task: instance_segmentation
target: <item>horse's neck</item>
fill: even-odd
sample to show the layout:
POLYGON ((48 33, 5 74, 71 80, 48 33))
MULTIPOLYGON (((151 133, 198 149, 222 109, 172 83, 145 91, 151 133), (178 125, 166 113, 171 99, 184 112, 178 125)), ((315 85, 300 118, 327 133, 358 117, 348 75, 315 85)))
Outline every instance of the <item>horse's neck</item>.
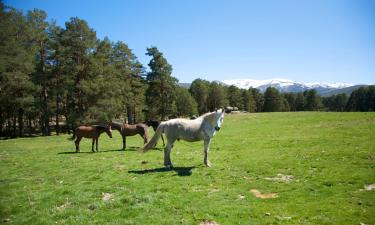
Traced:
POLYGON ((97 129, 98 135, 100 135, 106 131, 105 129, 97 129))
POLYGON ((111 123, 111 127, 117 130, 121 131, 121 128, 122 124, 115 123, 111 123))

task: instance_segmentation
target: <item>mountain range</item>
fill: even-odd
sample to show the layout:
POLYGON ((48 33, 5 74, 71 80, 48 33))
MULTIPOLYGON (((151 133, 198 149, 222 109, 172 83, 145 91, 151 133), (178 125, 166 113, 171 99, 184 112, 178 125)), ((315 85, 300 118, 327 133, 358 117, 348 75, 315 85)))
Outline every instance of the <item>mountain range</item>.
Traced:
MULTIPOLYGON (((350 95, 352 91, 357 89, 362 86, 368 86, 366 85, 357 85, 345 83, 336 83, 318 82, 308 83, 298 82, 286 79, 278 78, 274 79, 261 80, 247 79, 235 79, 219 81, 214 81, 225 85, 233 85, 239 88, 246 89, 250 88, 250 87, 259 89, 262 93, 269 87, 273 87, 277 89, 281 92, 302 92, 308 90, 315 89, 320 96, 330 96, 336 94, 344 93, 350 95)), ((188 83, 181 83, 180 85, 187 88, 191 85, 188 83)))

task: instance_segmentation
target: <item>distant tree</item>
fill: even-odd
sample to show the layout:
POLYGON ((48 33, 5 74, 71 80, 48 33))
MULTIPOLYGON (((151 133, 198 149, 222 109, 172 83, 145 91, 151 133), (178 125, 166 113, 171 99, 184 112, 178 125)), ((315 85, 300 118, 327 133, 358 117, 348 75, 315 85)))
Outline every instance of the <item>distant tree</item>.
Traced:
POLYGON ((288 103, 289 109, 288 111, 297 111, 297 104, 296 106, 297 94, 295 93, 284 93, 283 95, 285 99, 286 99, 288 103))
POLYGON ((243 110, 243 98, 241 90, 237 87, 233 85, 232 85, 227 88, 226 87, 227 92, 226 94, 229 105, 233 107, 237 107, 238 109, 243 110))
POLYGON ((296 97, 295 104, 296 111, 303 111, 305 110, 304 106, 305 108, 305 97, 303 93, 302 92, 298 92, 296 97))
POLYGON ((265 92, 264 94, 264 98, 265 100, 263 110, 266 112, 277 112, 284 111, 285 108, 284 101, 280 93, 276 88, 272 87, 268 87, 265 92))
POLYGON ((182 116, 182 117, 186 116, 190 117, 194 115, 197 115, 198 111, 197 110, 197 104, 195 100, 187 89, 182 87, 177 86, 176 93, 177 94, 176 103, 177 116, 182 116))
POLYGON ((226 98, 226 92, 224 87, 216 82, 211 82, 210 85, 210 90, 208 98, 208 107, 210 111, 213 111, 220 108, 224 108, 228 103, 228 102, 226 98))
POLYGON ((375 99, 375 93, 374 86, 369 86, 367 87, 361 87, 358 89, 353 91, 350 96, 346 106, 347 111, 374 111, 375 99))
POLYGON ((244 110, 248 112, 255 112, 256 110, 256 103, 253 96, 252 91, 243 89, 240 91, 242 92, 243 106, 243 110, 244 110))
POLYGON ((256 112, 261 112, 263 111, 264 101, 264 97, 262 93, 260 93, 260 91, 258 89, 254 88, 249 88, 249 90, 247 91, 251 92, 252 95, 254 99, 256 108, 255 111, 256 112))
POLYGON ((317 94, 316 90, 312 89, 313 90, 308 90, 304 92, 304 97, 305 101, 304 110, 307 111, 315 111, 319 110, 321 106, 321 102, 320 98, 317 94))
POLYGON ((200 79, 195 79, 192 83, 189 89, 189 91, 194 98, 197 103, 198 107, 198 110, 199 114, 203 114, 209 111, 208 106, 208 100, 210 83, 208 81, 200 79))
POLYGON ((333 98, 333 100, 331 106, 331 111, 336 111, 341 112, 345 111, 345 108, 348 100, 348 96, 347 95, 343 93, 343 94, 334 95, 333 98))
POLYGON ((367 87, 367 107, 368 111, 375 111, 375 86, 372 85, 367 87))
POLYGON ((148 117, 156 117, 158 114, 163 121, 168 115, 174 114, 176 110, 175 99, 176 101, 176 93, 177 79, 171 76, 172 70, 172 66, 168 63, 166 59, 160 51, 156 47, 147 48, 147 55, 152 57, 148 65, 151 70, 147 75, 147 80, 149 85, 146 94, 146 100, 148 107, 148 117))

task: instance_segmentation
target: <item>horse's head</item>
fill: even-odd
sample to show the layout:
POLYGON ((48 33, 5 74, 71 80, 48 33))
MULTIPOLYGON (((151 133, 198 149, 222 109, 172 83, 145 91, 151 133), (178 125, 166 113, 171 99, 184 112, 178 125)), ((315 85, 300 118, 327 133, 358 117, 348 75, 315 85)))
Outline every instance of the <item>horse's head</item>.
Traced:
POLYGON ((112 138, 112 131, 110 123, 108 126, 107 124, 107 127, 106 132, 109 137, 112 138))
POLYGON ((215 121, 216 123, 214 127, 216 131, 219 131, 223 122, 224 116, 224 111, 221 109, 217 110, 216 110, 215 114, 214 112, 215 116, 215 121))

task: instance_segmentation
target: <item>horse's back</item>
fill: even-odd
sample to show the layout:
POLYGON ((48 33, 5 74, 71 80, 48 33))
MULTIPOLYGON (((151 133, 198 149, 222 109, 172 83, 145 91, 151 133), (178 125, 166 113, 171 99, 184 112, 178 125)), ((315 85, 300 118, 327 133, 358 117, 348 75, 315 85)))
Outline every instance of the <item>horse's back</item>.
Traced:
POLYGON ((201 140, 201 127, 202 121, 198 120, 180 119, 173 119, 168 121, 162 122, 164 128, 164 132, 167 136, 172 138, 175 139, 181 139, 189 141, 196 141, 201 140))
POLYGON ((96 128, 93 126, 82 125, 78 127, 75 130, 77 136, 85 137, 90 138, 91 138, 95 136, 96 136, 96 128))

